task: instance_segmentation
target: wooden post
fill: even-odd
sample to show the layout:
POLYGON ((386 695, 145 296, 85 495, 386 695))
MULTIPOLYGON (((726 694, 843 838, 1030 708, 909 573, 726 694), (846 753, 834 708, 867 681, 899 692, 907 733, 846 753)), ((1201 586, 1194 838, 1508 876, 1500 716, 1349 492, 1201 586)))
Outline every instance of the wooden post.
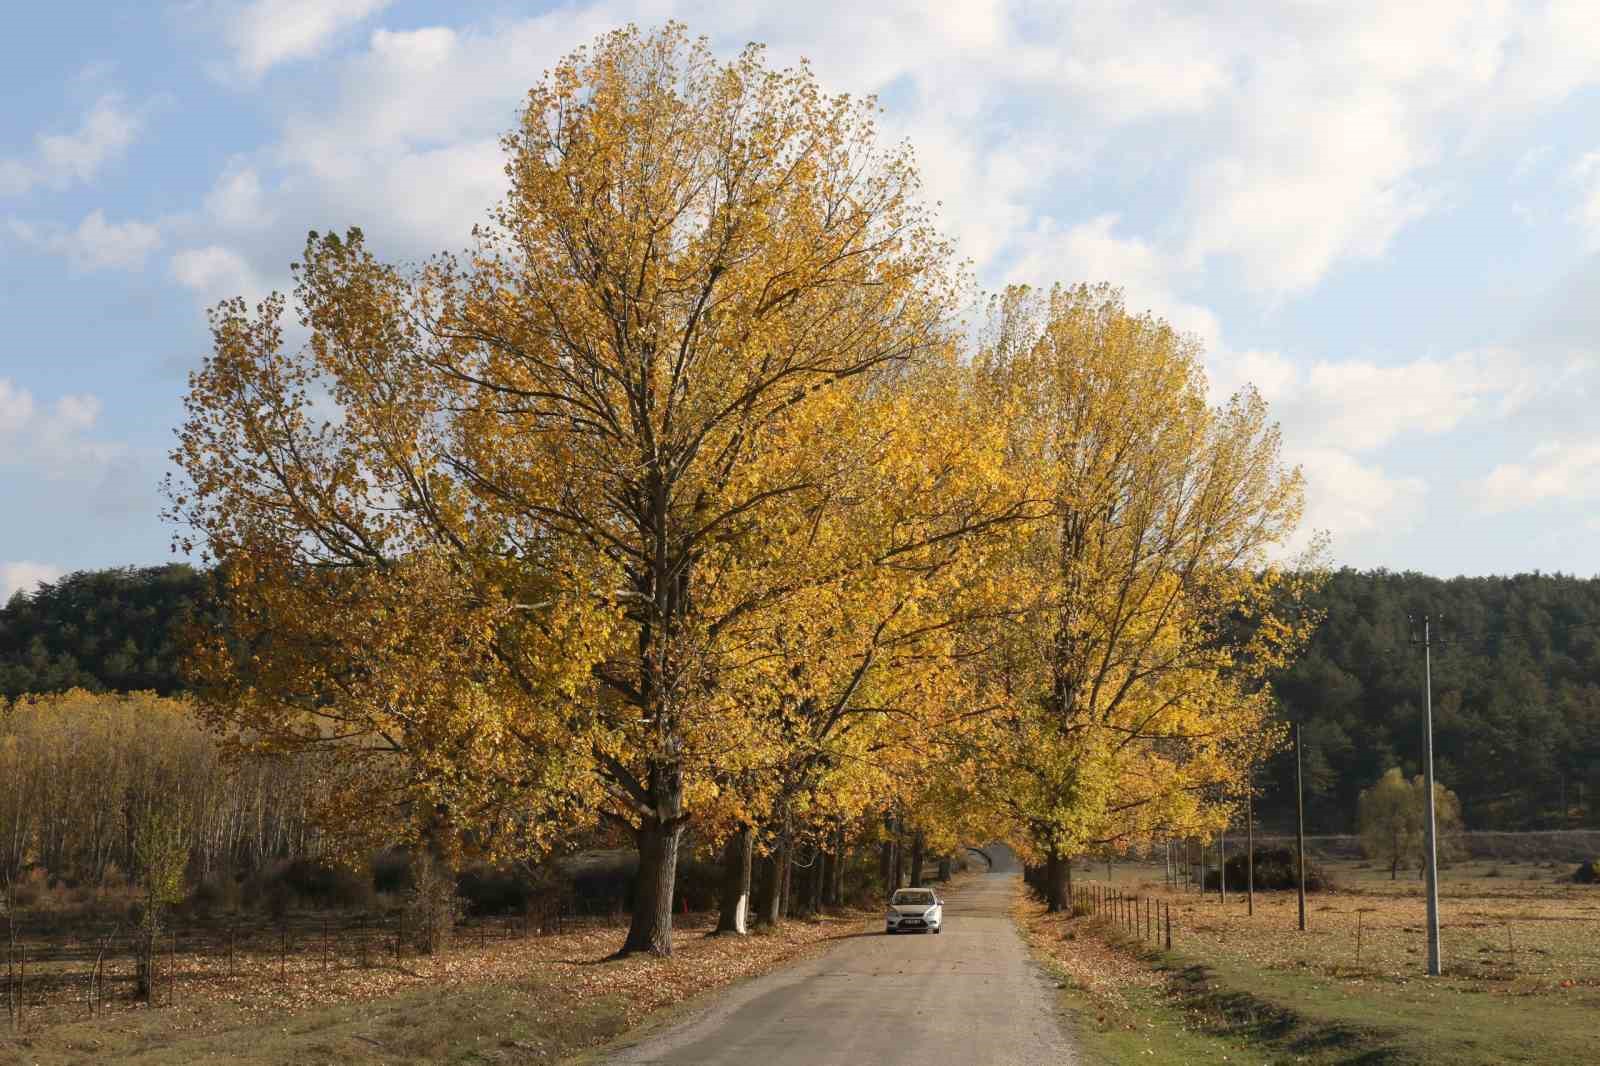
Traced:
POLYGON ((1227 901, 1226 872, 1226 832, 1225 827, 1219 833, 1218 855, 1219 869, 1219 899, 1221 904, 1226 905, 1227 901))
POLYGON ((1172 947, 1170 903, 1167 903, 1165 910, 1165 946, 1166 950, 1170 951, 1172 947))
POLYGON ((286 982, 287 927, 287 923, 285 921, 280 927, 280 982, 286 982))
POLYGON ((1246 869, 1247 873, 1247 915, 1253 916, 1254 893, 1253 882, 1253 778, 1247 778, 1246 795, 1247 837, 1246 869))
POLYGON ((1302 932, 1306 930, 1304 822, 1303 781, 1301 747, 1301 732, 1300 723, 1296 721, 1293 728, 1293 740, 1296 775, 1297 825, 1296 833, 1297 863, 1298 928, 1302 932))

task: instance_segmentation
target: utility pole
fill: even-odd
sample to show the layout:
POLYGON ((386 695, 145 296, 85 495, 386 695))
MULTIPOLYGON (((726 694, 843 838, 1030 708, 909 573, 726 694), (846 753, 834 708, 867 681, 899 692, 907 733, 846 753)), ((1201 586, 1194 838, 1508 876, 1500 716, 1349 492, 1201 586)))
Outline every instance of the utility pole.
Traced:
MULTIPOLYGON (((1440 976, 1442 972, 1438 904, 1438 885, 1434 788, 1432 719, 1431 712, 1431 618, 1424 614, 1421 644, 1424 649, 1424 768, 1425 838, 1424 843, 1426 914, 1428 945, 1427 972, 1429 976, 1440 976)), ((1414 637, 1411 643, 1420 643, 1414 637)))
POLYGON ((1293 727, 1296 781, 1297 818, 1296 842, 1297 850, 1298 926, 1299 931, 1306 931, 1305 876, 1304 817, 1302 760, 1301 753, 1301 726, 1297 720, 1293 727))

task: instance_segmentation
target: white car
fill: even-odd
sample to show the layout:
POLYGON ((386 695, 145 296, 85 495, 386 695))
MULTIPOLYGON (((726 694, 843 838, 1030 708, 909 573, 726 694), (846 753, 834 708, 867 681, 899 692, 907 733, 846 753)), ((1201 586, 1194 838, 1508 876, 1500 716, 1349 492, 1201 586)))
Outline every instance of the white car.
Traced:
POLYGON ((941 933, 942 927, 942 901, 933 890, 925 888, 903 888, 894 892, 887 906, 886 934, 906 931, 941 933))

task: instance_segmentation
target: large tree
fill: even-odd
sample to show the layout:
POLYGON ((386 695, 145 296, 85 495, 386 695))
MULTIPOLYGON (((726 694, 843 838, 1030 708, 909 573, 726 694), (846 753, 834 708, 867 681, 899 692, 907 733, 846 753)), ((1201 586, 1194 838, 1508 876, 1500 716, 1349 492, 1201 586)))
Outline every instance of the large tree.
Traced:
POLYGON ((1226 815, 1227 797, 1239 795, 1245 769, 1272 749, 1282 732, 1272 725, 1272 695, 1261 679, 1303 641, 1309 617, 1296 610, 1298 580, 1274 564, 1300 517, 1301 475, 1280 461, 1278 433, 1259 397, 1247 390, 1212 407, 1197 345, 1152 315, 1129 314, 1115 288, 1081 286, 1040 292, 1015 287, 997 299, 977 365, 998 416, 1010 427, 1010 469, 1047 511, 1010 561, 1031 594, 1016 601, 1014 615, 997 627, 990 666, 1014 705, 990 733, 995 755, 989 791, 1005 804, 1051 867, 1050 903, 1063 905, 1065 859, 1085 847, 1204 827, 1226 815))
POLYGON ((188 480, 172 489, 176 519, 226 569, 233 638, 211 644, 212 712, 271 744, 327 743, 374 766, 429 824, 593 799, 634 834, 642 861, 625 951, 671 952, 671 895, 680 833, 695 807, 717 790, 709 760, 736 771, 746 711, 726 695, 744 659, 732 635, 802 591, 760 542, 763 523, 808 497, 830 507, 842 452, 810 447, 831 413, 891 388, 905 367, 943 351, 950 298, 908 150, 877 145, 873 102, 823 94, 808 69, 771 70, 756 46, 724 64, 675 25, 653 34, 625 28, 566 58, 532 90, 518 126, 505 140, 510 191, 466 253, 405 271, 378 261, 359 233, 309 238, 295 294, 311 340, 299 350, 284 346, 277 298, 251 313, 237 300, 217 308, 214 352, 193 379, 177 459, 188 480))

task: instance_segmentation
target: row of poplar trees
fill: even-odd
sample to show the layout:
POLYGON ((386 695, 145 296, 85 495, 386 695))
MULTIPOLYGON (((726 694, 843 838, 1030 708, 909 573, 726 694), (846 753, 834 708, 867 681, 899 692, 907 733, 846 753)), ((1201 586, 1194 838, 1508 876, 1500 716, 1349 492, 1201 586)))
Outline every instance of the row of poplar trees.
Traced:
POLYGON ((1130 313, 1111 287, 1015 288, 976 298, 922 198, 911 149, 879 140, 874 101, 824 94, 808 68, 773 70, 755 45, 728 62, 675 26, 609 33, 544 75, 504 141, 509 193, 474 232, 471 250, 403 268, 378 259, 358 231, 308 237, 293 296, 216 307, 213 351, 192 378, 167 495, 178 546, 219 566, 228 603, 194 655, 203 712, 250 750, 330 749, 314 800, 324 824, 353 841, 406 833, 425 847, 495 854, 551 848, 598 817, 631 833, 641 861, 625 951, 671 952, 674 871, 685 829, 725 847, 735 882, 762 841, 840 841, 843 830, 895 820, 942 842, 1004 836, 1060 874, 1061 858, 1104 843, 1203 831, 1225 819, 1252 763, 1280 742, 1263 676, 1304 642, 1303 569, 1276 563, 1301 511, 1301 477, 1280 461, 1278 432, 1252 390, 1211 403, 1197 346, 1154 316, 1130 313))

